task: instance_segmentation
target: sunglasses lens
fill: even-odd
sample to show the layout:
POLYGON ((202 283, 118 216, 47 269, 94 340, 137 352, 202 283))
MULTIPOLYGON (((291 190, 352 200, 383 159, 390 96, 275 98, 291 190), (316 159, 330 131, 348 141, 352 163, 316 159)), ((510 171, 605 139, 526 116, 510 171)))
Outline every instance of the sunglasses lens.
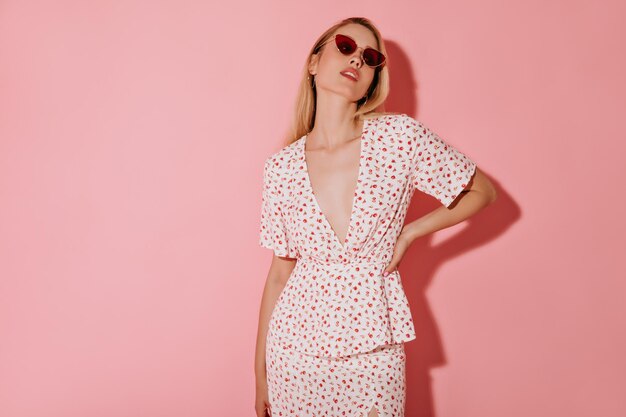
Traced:
POLYGON ((355 51, 357 46, 355 41, 348 37, 343 35, 336 35, 335 40, 337 47, 342 54, 347 55, 351 54, 355 51))
POLYGON ((371 48, 366 48, 363 53, 363 58, 366 64, 373 67, 380 65, 385 61, 385 56, 378 51, 371 48))

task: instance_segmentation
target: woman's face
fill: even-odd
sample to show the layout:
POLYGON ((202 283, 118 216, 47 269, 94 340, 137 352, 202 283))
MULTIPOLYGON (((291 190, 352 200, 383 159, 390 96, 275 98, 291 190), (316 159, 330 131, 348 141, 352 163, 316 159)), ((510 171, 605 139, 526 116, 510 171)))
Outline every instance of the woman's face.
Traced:
POLYGON ((343 55, 337 48, 334 40, 329 40, 315 56, 314 54, 308 71, 315 76, 315 86, 318 95, 323 94, 322 90, 340 95, 354 103, 365 96, 374 77, 375 69, 366 65, 361 58, 361 52, 368 46, 378 49, 376 38, 370 30, 360 24, 349 24, 336 30, 333 34, 341 34, 349 36, 357 42, 357 48, 351 55, 343 55), (358 75, 356 80, 348 75, 342 75, 343 70, 352 69, 358 75))

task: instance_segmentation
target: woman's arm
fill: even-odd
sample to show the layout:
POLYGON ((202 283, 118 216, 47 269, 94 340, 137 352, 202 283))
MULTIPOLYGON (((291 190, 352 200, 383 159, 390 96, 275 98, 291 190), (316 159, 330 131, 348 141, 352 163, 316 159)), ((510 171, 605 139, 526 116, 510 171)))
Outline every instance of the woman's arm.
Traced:
POLYGON ((457 224, 472 216, 497 199, 497 193, 493 184, 477 166, 475 173, 466 187, 448 207, 442 206, 404 226, 397 240, 393 255, 388 265, 384 268, 383 275, 385 276, 396 269, 405 253, 414 240, 434 232, 457 224))
POLYGON ((448 207, 440 207, 418 219, 406 225, 403 229, 401 234, 403 239, 410 245, 416 239, 434 232, 457 224, 472 216, 497 199, 497 193, 494 186, 478 167, 472 180, 461 194, 460 198, 448 207))
POLYGON ((257 384, 266 384, 265 344, 269 321, 276 302, 284 287, 297 261, 295 258, 279 257, 274 254, 272 260, 266 280, 260 308, 255 359, 255 371, 257 384))

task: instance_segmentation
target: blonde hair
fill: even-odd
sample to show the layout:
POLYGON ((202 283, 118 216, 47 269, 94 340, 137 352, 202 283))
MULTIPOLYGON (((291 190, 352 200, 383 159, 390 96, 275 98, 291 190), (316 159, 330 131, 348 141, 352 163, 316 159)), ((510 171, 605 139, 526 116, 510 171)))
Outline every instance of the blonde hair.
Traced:
POLYGON ((388 68, 389 60, 381 34, 371 21, 362 17, 353 17, 344 19, 327 29, 317 40, 309 52, 302 73, 302 77, 296 98, 290 137, 284 145, 289 145, 313 129, 316 106, 316 93, 309 78, 308 66, 313 54, 318 53, 321 45, 331 37, 336 30, 348 24, 359 24, 370 30, 378 41, 377 49, 387 57, 386 62, 381 66, 376 68, 374 77, 366 96, 368 100, 358 100, 354 121, 387 113, 373 111, 383 104, 389 93, 389 77, 388 68))

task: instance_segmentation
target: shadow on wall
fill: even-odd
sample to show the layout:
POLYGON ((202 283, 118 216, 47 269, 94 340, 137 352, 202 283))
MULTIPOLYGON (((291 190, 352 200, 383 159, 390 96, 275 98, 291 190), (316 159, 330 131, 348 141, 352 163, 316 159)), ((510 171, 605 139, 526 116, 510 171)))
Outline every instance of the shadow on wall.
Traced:
MULTIPOLYGON (((435 417, 434 400, 432 392, 431 369, 445 366, 447 362, 443 344, 437 324, 427 300, 426 292, 437 274, 439 266, 458 255, 489 242, 502 234, 521 217, 520 208, 506 191, 502 189, 497 181, 490 177, 498 193, 498 201, 491 205, 464 222, 465 227, 457 234, 436 246, 432 244, 433 234, 416 240, 405 255, 399 268, 403 285, 409 301, 417 335, 416 339, 406 343, 407 364, 406 372, 407 386, 406 416, 417 417, 435 417)), ((390 67, 391 91, 382 111, 405 113, 419 120, 417 93, 417 83, 413 76, 414 72, 408 58, 395 42, 385 41, 391 63, 390 67)), ((407 213, 406 224, 440 206, 439 201, 416 190, 407 213)))

